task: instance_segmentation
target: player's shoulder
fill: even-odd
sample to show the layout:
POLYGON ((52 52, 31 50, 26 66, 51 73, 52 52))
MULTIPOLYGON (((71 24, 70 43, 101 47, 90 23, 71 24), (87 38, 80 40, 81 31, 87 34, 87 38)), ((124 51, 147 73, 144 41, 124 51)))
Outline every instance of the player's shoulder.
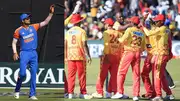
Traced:
POLYGON ((106 30, 102 33, 106 34, 110 34, 110 31, 108 30, 106 30))
POLYGON ((19 32, 23 27, 21 26, 17 28, 16 28, 15 32, 19 32))
POLYGON ((161 26, 160 29, 160 31, 165 31, 169 29, 165 26, 161 26))

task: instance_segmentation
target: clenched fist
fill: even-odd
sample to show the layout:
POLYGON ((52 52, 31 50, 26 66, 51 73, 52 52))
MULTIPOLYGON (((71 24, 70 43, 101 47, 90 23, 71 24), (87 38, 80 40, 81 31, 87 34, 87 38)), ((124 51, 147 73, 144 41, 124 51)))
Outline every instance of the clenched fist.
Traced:
POLYGON ((51 5, 50 8, 50 13, 52 13, 53 15, 54 11, 55 5, 51 5))

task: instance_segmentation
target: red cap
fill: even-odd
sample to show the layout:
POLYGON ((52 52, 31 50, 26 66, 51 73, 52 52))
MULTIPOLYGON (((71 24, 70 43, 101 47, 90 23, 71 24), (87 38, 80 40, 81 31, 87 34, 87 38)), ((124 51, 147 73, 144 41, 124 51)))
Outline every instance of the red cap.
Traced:
POLYGON ((74 24, 78 23, 86 18, 84 17, 79 14, 73 14, 71 19, 70 22, 70 23, 74 24))
POLYGON ((140 22, 140 20, 138 16, 134 16, 129 19, 129 20, 134 23, 137 24, 141 23, 140 22))
POLYGON ((104 22, 105 24, 109 24, 109 25, 113 26, 114 22, 111 18, 107 18, 104 22))
POLYGON ((160 14, 156 16, 153 20, 154 21, 164 21, 165 19, 164 15, 160 14))

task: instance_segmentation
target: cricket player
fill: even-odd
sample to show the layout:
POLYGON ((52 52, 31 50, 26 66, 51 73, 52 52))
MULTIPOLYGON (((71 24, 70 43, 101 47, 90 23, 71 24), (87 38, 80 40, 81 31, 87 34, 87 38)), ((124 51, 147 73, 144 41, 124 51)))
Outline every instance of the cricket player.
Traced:
MULTIPOLYGON (((142 80, 144 84, 144 86, 146 90, 146 94, 143 94, 142 97, 149 99, 154 98, 155 96, 154 92, 154 88, 152 84, 153 84, 153 81, 151 85, 151 81, 149 75, 152 70, 152 66, 153 64, 151 63, 151 59, 153 55, 152 54, 152 53, 155 49, 156 42, 155 41, 155 37, 153 36, 146 36, 146 46, 147 56, 144 62, 144 66, 143 66, 141 74, 142 80)), ((147 33, 149 33, 149 30, 150 30, 154 31, 156 27, 154 23, 152 21, 152 25, 151 23, 150 28, 145 30, 144 32, 147 33)))
POLYGON ((89 51, 87 44, 87 38, 85 30, 79 27, 81 23, 80 22, 86 19, 79 14, 73 14, 71 19, 70 22, 71 23, 74 25, 71 29, 69 29, 65 35, 65 50, 67 55, 66 56, 68 67, 68 94, 69 94, 68 98, 71 99, 74 97, 74 90, 75 84, 76 72, 78 72, 79 83, 80 87, 80 98, 85 99, 90 99, 93 97, 88 95, 87 96, 86 85, 86 57, 89 64, 92 61, 90 56, 89 51))
POLYGON ((157 28, 155 30, 145 34, 148 36, 154 36, 155 38, 156 46, 155 50, 151 59, 151 63, 153 63, 152 71, 153 73, 153 79, 155 80, 154 85, 154 86, 156 97, 151 100, 153 101, 162 101, 162 94, 161 87, 166 92, 167 96, 164 98, 169 100, 174 99, 174 98, 170 89, 168 86, 167 81, 165 77, 165 68, 167 63, 169 59, 169 45, 168 43, 170 31, 166 26, 163 26, 164 22, 164 15, 160 15, 162 14, 158 15, 153 19, 155 22, 157 26, 157 28))
POLYGON ((124 85, 125 77, 127 73, 128 69, 130 65, 132 66, 133 78, 133 99, 134 101, 138 101, 140 99, 138 98, 140 91, 140 66, 141 56, 140 58, 141 53, 144 49, 145 45, 145 36, 143 32, 138 28, 138 23, 139 25, 140 21, 139 17, 135 16, 131 18, 130 17, 130 21, 134 24, 133 27, 130 27, 126 30, 124 35, 120 38, 119 37, 119 42, 123 43, 124 45, 124 50, 120 63, 118 70, 117 79, 117 93, 113 96, 110 98, 115 99, 123 98, 124 94, 124 85))
MULTIPOLYGON (((142 73, 141 74, 145 89, 146 89, 146 94, 143 94, 142 97, 150 99, 155 97, 154 84, 154 80, 152 80, 152 84, 153 84, 152 86, 150 80, 149 75, 150 71, 151 73, 152 67, 155 64, 151 63, 151 59, 153 55, 153 54, 156 50, 157 46, 155 45, 157 45, 155 41, 156 41, 156 36, 151 35, 153 36, 148 36, 148 38, 149 44, 146 44, 147 48, 148 56, 147 56, 145 61, 144 64, 142 71, 142 73)), ((169 60, 170 60, 172 56, 171 47, 172 43, 171 40, 172 42, 171 38, 171 34, 169 34, 168 39, 169 54, 169 60)), ((155 31, 157 27, 155 27, 157 26, 153 24, 151 27, 152 27, 151 30, 152 31, 149 31, 145 28, 143 28, 145 32, 146 34, 147 32, 147 34, 155 31)), ((166 78, 169 82, 169 83, 173 83, 173 81, 167 70, 165 70, 166 78)), ((167 21, 166 23, 166 20, 164 24, 167 28, 168 27, 170 23, 167 21)), ((165 96, 169 98, 168 99, 170 98, 171 100, 175 98, 172 95, 171 97, 167 96, 165 96)), ((164 85, 164 83, 161 84, 164 85)), ((167 89, 163 90, 166 91, 166 90, 167 89)))
POLYGON ((132 26, 132 24, 131 23, 125 24, 125 22, 123 16, 122 17, 120 13, 116 13, 116 21, 113 26, 114 29, 120 31, 120 32, 124 32, 127 28, 132 26))
POLYGON ((106 93, 106 98, 110 98, 112 92, 116 93, 117 91, 117 72, 120 59, 121 51, 121 46, 117 39, 121 37, 122 35, 123 34, 118 31, 114 30, 112 27, 114 23, 114 22, 111 18, 107 18, 104 23, 105 23, 105 28, 106 26, 107 30, 105 30, 103 34, 104 46, 104 54, 103 59, 102 66, 100 70, 100 75, 99 73, 98 79, 96 85, 96 90, 97 92, 92 94, 93 97, 98 98, 103 98, 104 93, 103 90, 104 82, 108 74, 108 70, 109 71, 111 76, 110 77, 108 88, 107 95, 106 93))
MULTIPOLYGON (((171 33, 170 33, 168 38, 169 50, 169 60, 171 60, 173 56, 172 49, 172 44, 173 30, 174 30, 170 24, 171 24, 171 21, 168 19, 166 19, 164 23, 165 26, 170 29, 171 33)), ((170 74, 167 70, 166 68, 165 72, 166 80, 167 78, 169 88, 172 89, 176 87, 172 78, 170 74)))
MULTIPOLYGON (((77 0, 76 5, 73 12, 72 13, 69 17, 65 19, 64 24, 64 26, 67 26, 69 24, 73 14, 75 14, 79 12, 80 7, 82 3, 79 1, 78 2, 77 0)), ((68 98, 68 83, 66 78, 66 74, 65 73, 64 80, 64 98, 68 98)), ((67 58, 66 54, 67 55, 65 50, 65 62, 67 62, 66 59, 67 61, 66 56, 67 58)))
POLYGON ((26 14, 22 14, 20 17, 20 18, 22 22, 22 26, 15 30, 14 35, 14 37, 12 43, 12 47, 14 55, 13 56, 14 61, 20 59, 20 70, 19 75, 16 86, 14 96, 17 99, 19 99, 19 94, 21 86, 23 79, 26 75, 26 69, 28 65, 30 66, 31 78, 30 84, 29 99, 34 100, 38 100, 36 97, 36 74, 38 67, 38 56, 36 51, 37 47, 37 31, 38 29, 43 27, 48 24, 52 17, 54 12, 54 6, 53 4, 50 8, 50 12, 48 17, 42 22, 34 24, 31 24, 30 19, 30 15, 26 14), (20 55, 19 57, 17 50, 16 51, 16 46, 18 39, 20 42, 20 55))

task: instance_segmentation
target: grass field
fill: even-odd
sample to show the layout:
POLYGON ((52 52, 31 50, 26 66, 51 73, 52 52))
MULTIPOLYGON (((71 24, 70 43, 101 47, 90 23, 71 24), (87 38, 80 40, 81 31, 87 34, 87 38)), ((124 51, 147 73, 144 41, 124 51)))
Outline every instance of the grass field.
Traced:
MULTIPOLYGON (((37 91, 37 95, 38 101, 64 101, 63 96, 63 94, 64 90, 44 90, 44 89, 42 90, 38 89, 37 91)), ((8 96, 0 96, 0 101, 28 101, 28 94, 25 94, 19 97, 21 98, 17 100, 15 99, 14 98, 11 94, 8 94, 8 96)), ((0 93, 11 93, 14 91, 11 89, 0 89, 0 93)), ((28 92, 28 90, 21 89, 23 90, 20 91, 24 92, 28 92)))
MULTIPOLYGON (((174 96, 175 94, 176 100, 174 101, 180 101, 180 71, 179 73, 180 69, 180 60, 172 60, 168 62, 167 68, 169 72, 173 78, 174 81, 176 85, 176 87, 177 88, 173 89, 174 96)), ((99 71, 99 59, 93 59, 92 62, 93 63, 89 66, 87 66, 87 90, 89 94, 94 93, 95 91, 95 85, 99 71)), ((127 74, 125 82, 125 94, 129 95, 132 98, 132 71, 130 67, 128 73, 129 74, 127 74)), ((75 93, 79 94, 79 87, 78 83, 79 85, 77 78, 76 80, 76 84, 75 93)), ((91 99, 91 101, 111 101, 111 99, 91 99)), ((71 100, 65 99, 65 101, 83 101, 83 99, 76 98, 76 99, 71 100)), ((141 84, 141 93, 139 94, 144 94, 145 92, 145 90, 142 83, 141 84)), ((143 62, 145 60, 142 60, 141 68, 142 68, 143 62)), ((127 100, 123 100, 126 101, 132 101, 132 99, 131 99, 127 100)), ((142 99, 141 101, 148 101, 143 99, 142 99)))

